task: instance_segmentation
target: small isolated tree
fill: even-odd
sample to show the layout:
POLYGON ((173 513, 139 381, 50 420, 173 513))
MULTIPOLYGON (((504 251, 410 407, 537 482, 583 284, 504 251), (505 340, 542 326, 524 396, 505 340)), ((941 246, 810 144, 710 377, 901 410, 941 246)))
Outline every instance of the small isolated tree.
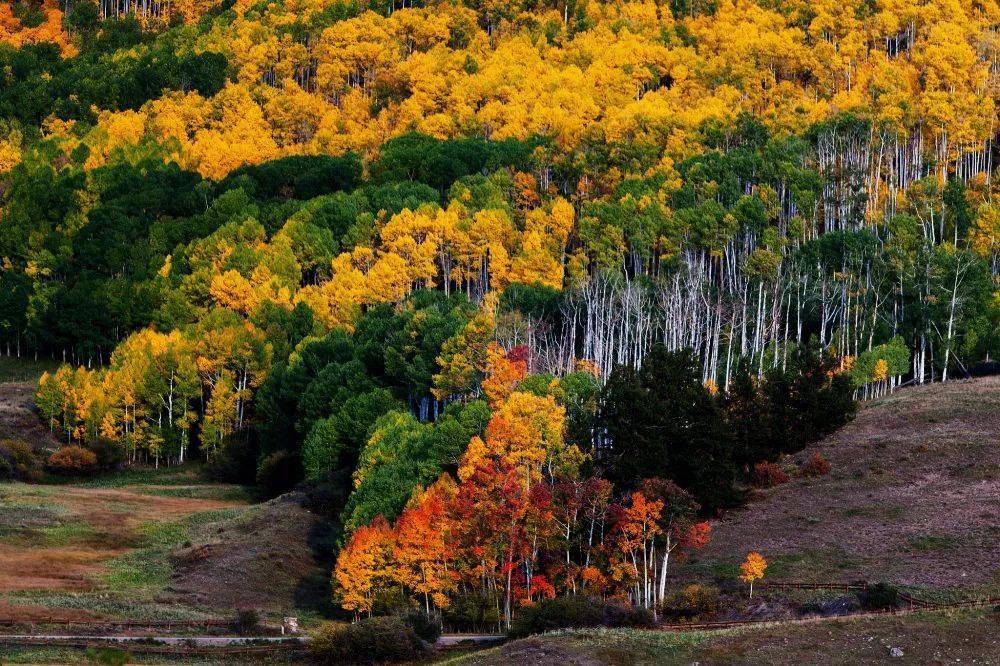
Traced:
POLYGON ((754 581, 763 578, 767 565, 765 558, 759 552, 753 551, 748 554, 746 559, 740 566, 741 574, 740 579, 750 584, 750 597, 752 600, 753 586, 754 581))

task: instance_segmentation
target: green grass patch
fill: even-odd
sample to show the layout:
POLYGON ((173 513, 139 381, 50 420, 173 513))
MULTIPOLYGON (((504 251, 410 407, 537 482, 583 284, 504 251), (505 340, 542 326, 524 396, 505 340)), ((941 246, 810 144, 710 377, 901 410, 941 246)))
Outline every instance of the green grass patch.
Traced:
POLYGON ((53 608, 88 611, 114 618, 131 619, 146 621, 177 620, 199 620, 218 618, 218 612, 140 599, 135 597, 125 597, 121 598, 109 595, 105 592, 63 593, 39 590, 27 590, 0 595, 0 599, 13 605, 30 604, 53 608))
POLYGON ((201 464, 194 463, 176 467, 141 467, 129 468, 78 482, 73 485, 87 488, 119 488, 138 485, 191 485, 208 483, 203 477, 201 464))
POLYGON ((253 512, 253 508, 243 507, 197 512, 178 521, 145 523, 138 528, 139 548, 107 561, 105 572, 97 578, 107 592, 125 595, 139 595, 149 597, 163 589, 169 582, 173 569, 169 559, 169 551, 191 540, 194 531, 203 526, 217 522, 244 518, 253 512))
POLYGON ((886 519, 897 519, 901 517, 905 514, 905 508, 900 506, 885 506, 877 504, 872 504, 847 508, 842 511, 842 515, 849 518, 858 517, 886 519))
POLYGON ((145 495, 207 500, 249 502, 255 500, 253 487, 243 486, 220 485, 206 485, 200 486, 152 487, 136 487, 137 492, 145 495))
POLYGON ((58 525, 63 518, 71 513, 63 506, 52 503, 40 503, 13 501, 2 498, 0 502, 0 529, 7 527, 41 527, 58 525))
POLYGON ((75 543, 82 543, 93 539, 98 535, 90 524, 80 521, 71 521, 60 525, 41 529, 36 532, 43 546, 64 546, 75 543))
POLYGON ((453 665, 478 663, 486 659, 494 663, 502 663, 506 654, 518 651, 523 646, 542 643, 536 651, 538 658, 543 658, 547 652, 578 657, 581 663, 636 664, 655 664, 688 663, 695 648, 719 633, 699 632, 671 632, 625 629, 578 629, 553 632, 520 640, 510 644, 471 653, 447 657, 436 663, 453 665))
POLYGON ((911 536, 908 541, 910 548, 922 552, 926 552, 950 549, 960 544, 956 537, 944 535, 928 535, 911 536))
POLYGON ((45 371, 51 372, 57 369, 61 364, 57 361, 46 359, 34 360, 30 358, 22 358, 6 356, 0 356, 0 382, 36 382, 45 371))

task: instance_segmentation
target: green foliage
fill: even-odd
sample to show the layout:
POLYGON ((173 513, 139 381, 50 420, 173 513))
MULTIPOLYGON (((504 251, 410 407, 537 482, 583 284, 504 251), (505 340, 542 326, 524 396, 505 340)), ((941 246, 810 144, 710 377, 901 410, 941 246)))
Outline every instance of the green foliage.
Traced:
POLYGON ((354 474, 355 488, 344 509, 343 516, 345 535, 379 515, 391 520, 399 514, 418 487, 430 485, 444 469, 457 467, 458 459, 473 436, 482 435, 489 418, 489 411, 483 402, 477 401, 464 405, 451 405, 435 424, 421 423, 407 412, 389 412, 376 421, 370 438, 361 451, 354 474))
POLYGON ((27 443, 17 440, 0 440, 0 480, 7 481, 25 481, 29 482, 36 481, 40 478, 42 469, 42 461, 27 443))
POLYGON ((893 609, 899 605, 899 591, 893 586, 884 582, 866 585, 863 591, 858 594, 859 601, 865 610, 874 611, 881 611, 893 609))
MULTIPOLYGON (((100 40, 74 58, 62 59, 57 46, 50 44, 27 45, 17 50, 0 43, 0 70, 11 73, 0 91, 0 118, 16 120, 26 125, 37 125, 51 113, 62 119, 94 120, 93 109, 136 109, 148 100, 158 97, 164 89, 182 89, 195 90, 206 96, 214 95, 223 87, 228 75, 228 64, 225 56, 217 52, 185 53, 174 38, 181 34, 166 35, 150 44, 136 44, 133 37, 124 37, 130 26, 124 20, 117 25, 112 21, 102 30, 100 40)), ((92 19, 85 8, 71 15, 71 19, 90 27, 92 19)))
POLYGON ((532 145, 514 140, 488 142, 481 139, 460 139, 442 140, 415 133, 411 133, 388 140, 382 147, 379 158, 372 167, 373 180, 377 183, 412 181, 424 183, 443 193, 456 181, 464 177, 487 170, 491 172, 506 166, 523 169, 529 161, 532 145))
POLYGON ((317 664, 332 665, 366 663, 382 663, 417 659, 425 653, 426 648, 414 630, 399 617, 379 617, 363 619, 351 624, 327 624, 316 632, 309 644, 309 655, 312 662, 317 664))
POLYGON ((707 618, 712 616, 719 610, 719 599, 720 593, 719 589, 713 586, 698 584, 690 584, 670 595, 665 603, 664 612, 668 616, 676 618, 707 618))
POLYGON ((583 595, 571 595, 553 598, 520 609, 508 633, 511 638, 520 638, 533 634, 542 633, 559 629, 595 627, 651 627, 654 623, 652 613, 644 609, 626 606, 583 595))
POLYGON ((290 490, 303 476, 301 460, 298 455, 287 451, 276 451, 263 459, 257 469, 256 482, 260 492, 265 498, 273 498, 290 490))
POLYGON ((222 192, 239 186, 257 199, 264 200, 278 198, 307 200, 341 190, 354 190, 361 182, 361 162, 357 155, 349 154, 342 157, 333 157, 324 155, 312 156, 293 156, 275 160, 259 165, 248 165, 235 170, 218 186, 222 192))
POLYGON ((660 344, 650 350, 640 370, 619 365, 608 379, 603 395, 599 423, 605 442, 599 449, 606 477, 622 490, 636 488, 643 478, 660 477, 674 481, 693 495, 702 506, 711 510, 735 504, 738 497, 734 438, 720 404, 703 385, 697 360, 688 351, 670 352, 660 344))

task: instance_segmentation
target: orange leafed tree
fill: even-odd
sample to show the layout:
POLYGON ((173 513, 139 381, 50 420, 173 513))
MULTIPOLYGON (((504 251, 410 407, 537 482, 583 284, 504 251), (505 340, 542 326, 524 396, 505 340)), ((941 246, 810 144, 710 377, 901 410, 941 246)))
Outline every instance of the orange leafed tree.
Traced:
POLYGON ((342 607, 358 614, 366 613, 370 615, 378 593, 393 581, 393 577, 390 565, 393 560, 393 550, 395 546, 395 536, 389 524, 383 517, 379 516, 370 524, 356 529, 338 558, 334 572, 334 579, 342 607))
POLYGON ((765 558, 759 552, 753 551, 748 554, 746 559, 740 566, 741 574, 740 579, 750 584, 750 598, 752 598, 754 581, 758 580, 763 578, 767 565, 765 558))

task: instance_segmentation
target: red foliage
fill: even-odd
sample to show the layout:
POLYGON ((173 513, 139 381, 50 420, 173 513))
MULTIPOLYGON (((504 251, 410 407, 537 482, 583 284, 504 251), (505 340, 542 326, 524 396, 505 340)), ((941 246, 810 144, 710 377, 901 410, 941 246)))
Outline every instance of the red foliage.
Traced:
POLYGON ((800 470, 801 476, 812 477, 816 477, 825 475, 829 473, 831 469, 830 464, 820 453, 816 452, 801 466, 800 470))
POLYGON ((52 454, 48 460, 48 467, 55 473, 73 476, 91 474, 97 470, 97 458, 94 452, 81 446, 69 445, 61 448, 52 454))
POLYGON ((786 483, 790 480, 789 476, 781 467, 774 463, 765 461, 755 464, 753 470, 751 477, 752 483, 756 486, 762 488, 770 488, 781 484, 786 483))
POLYGON ((530 360, 531 352, 528 346, 523 344, 515 346, 508 351, 505 358, 513 363, 522 363, 526 366, 530 360))

